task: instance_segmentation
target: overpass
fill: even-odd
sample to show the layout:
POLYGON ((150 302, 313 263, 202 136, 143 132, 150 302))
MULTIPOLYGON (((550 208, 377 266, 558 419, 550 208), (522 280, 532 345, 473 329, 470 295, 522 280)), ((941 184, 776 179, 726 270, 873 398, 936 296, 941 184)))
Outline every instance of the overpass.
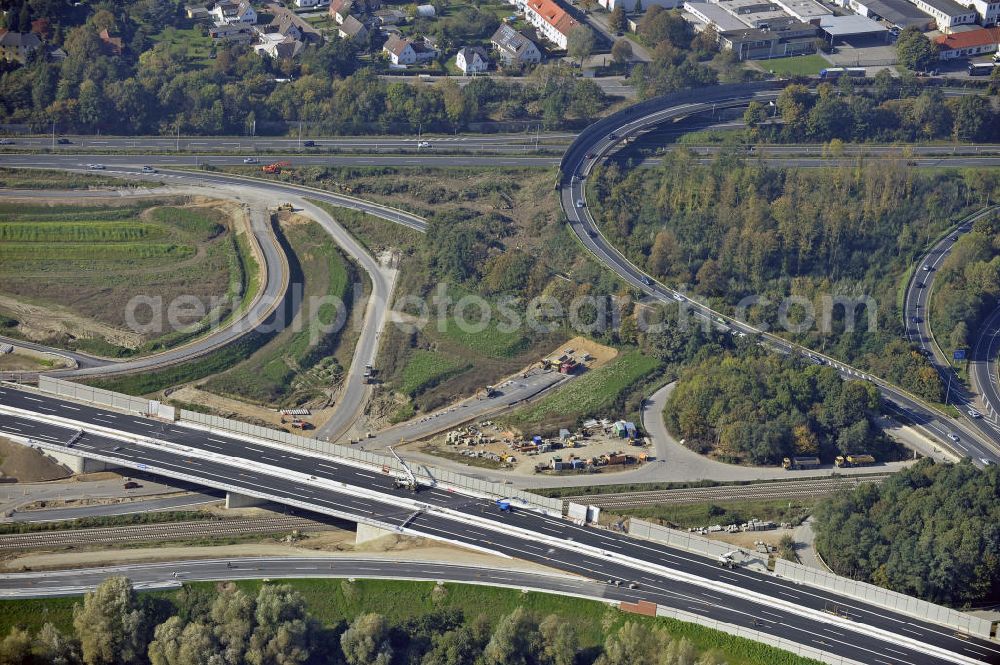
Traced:
POLYGON ((422 487, 416 494, 399 487, 391 469, 374 456, 367 462, 281 445, 273 441, 138 415, 136 411, 105 408, 3 384, 0 388, 0 431, 5 436, 52 453, 74 455, 196 483, 239 495, 260 498, 394 532, 435 539, 481 551, 527 560, 618 588, 627 587, 629 600, 655 602, 662 613, 681 612, 735 629, 758 632, 763 641, 815 650, 811 655, 832 663, 906 663, 917 665, 944 663, 1000 662, 1000 647, 989 639, 989 624, 969 619, 964 630, 954 624, 965 616, 953 612, 943 625, 915 615, 777 577, 757 566, 721 568, 717 560, 656 541, 642 540, 569 520, 540 500, 536 506, 523 499, 511 513, 498 511, 494 500, 505 488, 478 490, 437 481, 426 469, 416 471, 422 487))

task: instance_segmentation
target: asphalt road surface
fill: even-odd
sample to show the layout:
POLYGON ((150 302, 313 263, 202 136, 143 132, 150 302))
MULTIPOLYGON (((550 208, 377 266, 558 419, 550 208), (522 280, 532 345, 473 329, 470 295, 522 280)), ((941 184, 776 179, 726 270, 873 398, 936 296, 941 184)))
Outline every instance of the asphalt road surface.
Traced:
MULTIPOLYGON (((845 597, 805 587, 744 568, 733 570, 721 568, 712 560, 672 548, 521 509, 503 514, 492 502, 427 487, 416 495, 395 488, 391 476, 348 465, 339 460, 322 461, 299 451, 250 444, 231 437, 105 410, 5 387, 0 390, 0 405, 28 410, 43 418, 59 415, 92 426, 108 427, 164 441, 167 445, 145 446, 86 431, 72 446, 80 454, 120 459, 127 465, 167 475, 182 474, 211 486, 225 485, 251 494, 263 491, 278 501, 339 517, 369 519, 417 534, 456 542, 545 565, 596 580, 629 580, 640 584, 633 596, 798 641, 861 662, 943 663, 948 661, 921 648, 886 641, 865 630, 855 630, 848 635, 828 620, 821 621, 792 607, 847 614, 853 622, 883 629, 899 637, 915 640, 987 662, 1000 662, 1000 648, 983 640, 958 638, 950 630, 845 597), (427 508, 415 511, 386 501, 392 495, 418 500, 427 508), (440 512, 443 508, 486 520, 474 526, 440 512), (493 525, 515 527, 537 535, 531 538, 497 530, 493 525), (649 564, 669 567, 671 577, 640 566, 649 564), (581 543, 600 549, 605 555, 599 557, 580 550, 581 543), (349 493, 350 486, 377 491, 375 496, 349 493), (615 557, 641 561, 638 568, 615 557), (753 598, 758 593, 771 600, 766 604, 753 598), (678 572, 694 576, 686 579, 673 579, 678 572)), ((77 430, 25 417, 0 414, 0 433, 65 444, 77 430)))

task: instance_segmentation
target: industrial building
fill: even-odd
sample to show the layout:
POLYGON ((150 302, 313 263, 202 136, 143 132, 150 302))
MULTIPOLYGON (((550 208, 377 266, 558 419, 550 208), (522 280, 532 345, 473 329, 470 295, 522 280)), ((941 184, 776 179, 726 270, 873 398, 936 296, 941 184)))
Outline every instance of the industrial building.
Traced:
POLYGON ((949 34, 943 34, 934 39, 938 47, 940 60, 948 60, 958 58, 965 58, 997 52, 1000 47, 1000 27, 991 27, 949 34))
POLYGON ((963 25, 975 24, 978 16, 977 11, 963 6, 952 0, 910 0, 918 9, 934 18, 938 29, 947 32, 956 26, 963 25))
POLYGON ((921 11, 913 4, 905 0, 848 0, 847 7, 859 15, 876 20, 882 20, 900 30, 910 27, 916 27, 921 30, 929 30, 935 21, 931 16, 921 11))

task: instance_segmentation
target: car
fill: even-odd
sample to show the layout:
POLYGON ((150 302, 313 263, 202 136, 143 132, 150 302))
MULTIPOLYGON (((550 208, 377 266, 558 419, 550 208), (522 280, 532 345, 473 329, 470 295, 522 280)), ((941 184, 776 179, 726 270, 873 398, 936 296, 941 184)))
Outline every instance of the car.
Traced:
POLYGON ((967 411, 967 413, 971 418, 976 419, 982 418, 982 414, 975 409, 970 407, 967 411))
POLYGON ((94 163, 92 164, 88 164, 88 169, 93 170, 104 170, 105 168, 106 167, 102 164, 98 163, 94 163))
POLYGON ((950 440, 954 442, 958 442, 960 441, 960 437, 953 433, 948 433, 947 436, 950 440))
POLYGON ((11 145, 14 143, 13 140, 7 138, 3 138, 1 139, 0 140, 0 145, 11 145))
POLYGON ((653 284, 652 280, 647 276, 642 276, 641 279, 643 283, 644 284, 648 286, 652 286, 653 284))
POLYGON ((595 158, 595 154, 593 153, 588 153, 586 156, 587 159, 593 159, 595 158))
POLYGON ((418 148, 430 148, 431 146, 430 142, 426 141, 420 141, 417 145, 418 148))
POLYGON ((959 238, 960 237, 956 234, 955 234, 950 237, 952 242, 957 242, 959 238))
POLYGON ((686 298, 682 295, 678 293, 674 293, 672 296, 675 300, 679 302, 684 302, 686 298))
POLYGON ((610 139, 608 140, 614 141, 618 139, 618 135, 615 133, 611 133, 608 138, 610 139))
POLYGON ((591 229, 588 229, 587 232, 589 237, 593 238, 597 238, 598 236, 597 232, 591 229))
POLYGON ((303 146, 306 147, 315 147, 315 141, 311 140, 307 140, 303 142, 303 146))
POLYGON ((154 167, 147 165, 146 165, 142 167, 141 172, 144 173, 156 173, 157 171, 154 167))
POLYGON ((243 159, 243 163, 246 164, 257 164, 258 162, 257 158, 253 157, 247 157, 243 159))
POLYGON ((57 144, 62 145, 68 145, 73 144, 71 140, 65 137, 57 139, 57 144))
POLYGON ((994 463, 993 462, 987 458, 980 458, 980 462, 985 466, 990 466, 994 463))
POLYGON ((576 207, 579 208, 584 208, 585 204, 583 200, 581 199, 576 201, 576 207))
POLYGON ((123 489, 135 489, 140 487, 139 483, 138 483, 134 481, 128 481, 123 484, 123 489))
POLYGON ((921 289, 925 287, 925 284, 922 282, 916 282, 915 286, 917 287, 915 288, 921 289))
POLYGON ((915 324, 918 324, 922 322, 922 318, 918 316, 914 316, 911 318, 911 322, 915 324))
POLYGON ((112 449, 113 452, 116 452, 122 450, 122 446, 114 446, 112 449))
POLYGON ((922 269, 925 272, 929 272, 931 271, 931 267, 928 265, 924 265, 922 269))

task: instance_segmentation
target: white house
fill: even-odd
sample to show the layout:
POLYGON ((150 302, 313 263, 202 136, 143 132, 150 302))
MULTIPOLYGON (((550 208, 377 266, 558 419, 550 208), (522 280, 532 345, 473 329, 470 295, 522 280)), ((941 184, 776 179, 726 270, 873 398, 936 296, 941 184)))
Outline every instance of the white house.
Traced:
POLYGON ((991 26, 1000 23, 1000 0, 971 0, 970 7, 975 9, 979 15, 984 26, 991 26))
POLYGON ((215 23, 220 26, 235 23, 246 23, 253 24, 257 22, 257 14, 251 5, 247 0, 224 0, 215 5, 210 13, 215 23))
POLYGON ((295 5, 300 8, 307 8, 325 6, 329 4, 331 0, 295 0, 295 5))
POLYGON ((458 51, 456 58, 456 65, 465 75, 487 72, 489 65, 489 61, 486 51, 481 47, 476 46, 474 47, 464 47, 458 51))
POLYGON ((503 63, 509 65, 520 65, 541 62, 541 54, 536 45, 529 39, 509 25, 505 23, 500 25, 491 38, 492 45, 503 63))
POLYGON ((1000 47, 1000 27, 995 26, 971 31, 951 34, 943 34, 933 39, 938 47, 939 58, 943 60, 958 58, 967 58, 990 53, 996 53, 1000 47))
POLYGON ((417 64, 433 60, 439 55, 438 51, 421 42, 413 42, 396 34, 392 34, 383 46, 383 50, 387 53, 393 65, 406 65, 417 64))
POLYGON ((529 0, 525 5, 525 19, 536 28, 539 34, 562 49, 567 47, 569 33, 579 24, 566 11, 553 0, 529 0))
POLYGON ((952 0, 910 0, 918 9, 934 18, 938 29, 946 33, 956 26, 973 24, 977 21, 978 14, 976 10, 965 7, 952 0))

